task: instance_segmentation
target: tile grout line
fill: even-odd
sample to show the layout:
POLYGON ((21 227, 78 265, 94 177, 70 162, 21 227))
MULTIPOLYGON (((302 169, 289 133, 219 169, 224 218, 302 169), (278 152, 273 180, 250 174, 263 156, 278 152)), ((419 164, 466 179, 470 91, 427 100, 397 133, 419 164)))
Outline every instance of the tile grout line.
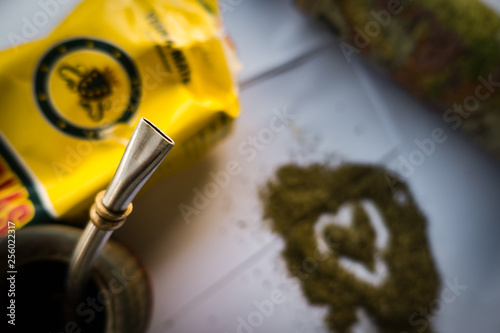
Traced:
POLYGON ((241 91, 242 91, 260 82, 270 78, 274 77, 303 64, 313 57, 330 48, 334 44, 330 43, 324 43, 295 57, 271 69, 265 70, 261 73, 255 75, 243 81, 239 82, 239 86, 241 91))
POLYGON ((362 69, 357 61, 354 61, 352 64, 353 70, 365 92, 365 93, 376 112, 380 121, 388 134, 389 137, 394 144, 395 145, 395 149, 400 150, 400 145, 402 142, 401 138, 401 134, 397 127, 394 123, 387 115, 385 111, 388 109, 387 105, 383 102, 374 90, 371 84, 367 78, 366 72, 362 69))

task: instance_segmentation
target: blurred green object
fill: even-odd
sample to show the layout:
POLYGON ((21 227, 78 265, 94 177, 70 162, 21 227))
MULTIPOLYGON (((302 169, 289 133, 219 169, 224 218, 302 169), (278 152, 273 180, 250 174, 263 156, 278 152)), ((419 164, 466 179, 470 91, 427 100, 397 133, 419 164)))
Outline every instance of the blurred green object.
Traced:
POLYGON ((480 0, 298 0, 295 3, 305 12, 328 27, 340 40, 340 46, 348 63, 355 54, 361 54, 419 99, 441 112, 443 121, 454 130, 461 129, 468 133, 473 139, 500 159, 500 17, 480 0))

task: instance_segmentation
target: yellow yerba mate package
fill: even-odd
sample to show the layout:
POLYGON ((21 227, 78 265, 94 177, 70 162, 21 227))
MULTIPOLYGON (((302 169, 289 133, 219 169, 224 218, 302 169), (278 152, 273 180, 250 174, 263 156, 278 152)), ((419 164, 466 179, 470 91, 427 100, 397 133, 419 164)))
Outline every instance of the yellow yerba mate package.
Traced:
POLYGON ((205 0, 85 0, 50 34, 41 40, 25 44, 0 52, 0 234, 7 233, 9 223, 20 227, 31 221, 35 223, 53 219, 75 220, 87 211, 96 193, 107 186, 115 171, 128 140, 140 117, 148 118, 175 140, 176 146, 157 172, 164 175, 183 167, 227 134, 232 121, 239 114, 233 74, 237 63, 228 45, 217 11, 216 1, 205 0))

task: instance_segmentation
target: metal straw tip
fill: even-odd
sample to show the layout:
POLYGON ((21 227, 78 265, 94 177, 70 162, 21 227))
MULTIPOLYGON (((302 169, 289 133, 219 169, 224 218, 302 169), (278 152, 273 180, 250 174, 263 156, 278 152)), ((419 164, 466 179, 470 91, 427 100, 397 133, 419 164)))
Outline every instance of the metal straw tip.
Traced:
POLYGON ((167 141, 171 146, 175 145, 175 142, 168 136, 163 132, 155 125, 149 120, 145 118, 141 118, 139 122, 138 126, 140 126, 144 124, 149 126, 167 141))
POLYGON ((131 202, 147 180, 156 169, 174 145, 174 141, 164 133, 150 121, 142 117, 134 131, 120 162, 116 172, 104 196, 103 201, 104 206, 110 210, 116 212, 123 212, 131 202))

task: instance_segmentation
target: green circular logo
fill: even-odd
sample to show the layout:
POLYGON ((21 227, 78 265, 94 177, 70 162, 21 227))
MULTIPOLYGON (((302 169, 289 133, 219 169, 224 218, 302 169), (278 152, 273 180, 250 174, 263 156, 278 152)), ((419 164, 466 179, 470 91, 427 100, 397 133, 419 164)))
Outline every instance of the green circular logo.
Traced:
POLYGON ((37 105, 47 120, 60 131, 72 136, 96 140, 104 138, 107 131, 117 124, 129 121, 137 110, 141 96, 141 87, 139 73, 133 61, 125 52, 113 45, 96 39, 81 38, 61 42, 50 49, 43 57, 36 68, 34 79, 34 94, 37 105))

